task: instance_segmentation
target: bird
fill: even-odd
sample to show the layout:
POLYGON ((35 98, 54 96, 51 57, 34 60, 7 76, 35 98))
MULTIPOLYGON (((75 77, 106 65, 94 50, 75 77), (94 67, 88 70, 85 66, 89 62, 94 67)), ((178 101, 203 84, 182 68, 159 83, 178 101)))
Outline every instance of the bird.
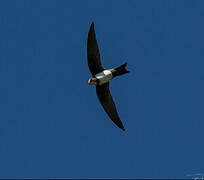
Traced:
POLYGON ((92 76, 88 81, 88 84, 91 85, 96 86, 96 93, 99 100, 105 111, 109 117, 118 127, 124 131, 125 131, 122 121, 121 121, 117 111, 116 106, 110 92, 109 85, 110 80, 111 80, 116 77, 131 72, 127 70, 126 69, 127 62, 120 66, 116 68, 108 69, 104 69, 104 68, 101 63, 99 50, 96 38, 94 26, 94 22, 92 22, 88 33, 87 48, 87 54, 88 66, 92 76))

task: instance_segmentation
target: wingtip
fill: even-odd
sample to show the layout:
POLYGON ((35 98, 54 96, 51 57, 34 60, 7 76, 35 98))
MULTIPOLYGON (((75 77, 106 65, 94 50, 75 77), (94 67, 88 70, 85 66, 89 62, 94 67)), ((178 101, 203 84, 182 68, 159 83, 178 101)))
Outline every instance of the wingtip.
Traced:
POLYGON ((92 21, 91 26, 94 26, 94 21, 92 21))
POLYGON ((94 22, 92 22, 90 26, 90 31, 94 31, 94 22))
POLYGON ((126 131, 123 125, 124 124, 121 124, 118 126, 121 130, 126 131))

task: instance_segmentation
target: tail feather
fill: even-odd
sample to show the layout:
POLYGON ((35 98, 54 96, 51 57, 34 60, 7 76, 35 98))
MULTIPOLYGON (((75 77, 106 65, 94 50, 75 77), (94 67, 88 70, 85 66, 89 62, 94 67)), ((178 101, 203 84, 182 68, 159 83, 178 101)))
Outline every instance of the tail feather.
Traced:
POLYGON ((113 75, 114 77, 125 74, 131 72, 126 70, 127 61, 126 63, 114 69, 115 71, 114 70, 113 75))

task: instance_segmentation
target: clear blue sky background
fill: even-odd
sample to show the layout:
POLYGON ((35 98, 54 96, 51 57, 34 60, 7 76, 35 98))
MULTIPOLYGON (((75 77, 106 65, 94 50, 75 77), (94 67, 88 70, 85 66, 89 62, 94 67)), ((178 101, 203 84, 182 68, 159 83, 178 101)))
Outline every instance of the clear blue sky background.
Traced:
POLYGON ((138 0, 108 0, 104 1, 88 0, 59 0, 27 0, 9 1, 0 1, 0 178, 34 177, 103 178, 185 178, 187 174, 204 173, 204 18, 204 0, 152 0, 148 1, 138 0), (87 84, 88 79, 91 75, 88 69, 87 63, 86 44, 88 31, 92 21, 95 21, 95 28, 101 54, 102 63, 107 68, 117 67, 127 61, 130 73, 113 80, 111 84, 111 91, 121 118, 127 131, 122 131, 113 124, 100 105, 95 93, 95 88, 87 84))

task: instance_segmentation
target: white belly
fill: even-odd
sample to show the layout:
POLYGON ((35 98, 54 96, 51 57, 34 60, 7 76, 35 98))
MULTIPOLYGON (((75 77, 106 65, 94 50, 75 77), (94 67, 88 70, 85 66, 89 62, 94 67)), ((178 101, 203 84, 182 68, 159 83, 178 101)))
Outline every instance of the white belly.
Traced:
POLYGON ((103 84, 109 81, 113 78, 112 74, 110 70, 104 70, 104 71, 95 75, 96 78, 99 79, 99 83, 100 81, 99 85, 103 84))

